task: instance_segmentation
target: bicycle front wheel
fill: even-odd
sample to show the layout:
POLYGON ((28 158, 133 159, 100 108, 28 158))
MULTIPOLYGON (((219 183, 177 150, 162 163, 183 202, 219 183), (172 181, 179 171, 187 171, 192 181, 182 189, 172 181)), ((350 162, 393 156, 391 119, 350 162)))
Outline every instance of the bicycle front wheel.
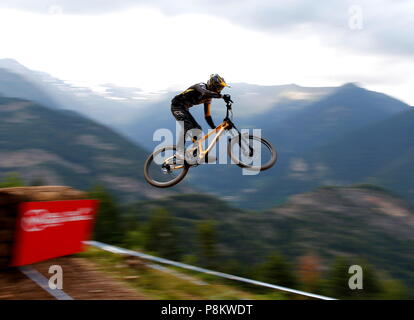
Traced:
POLYGON ((233 162, 240 167, 254 171, 263 171, 272 167, 277 162, 277 152, 270 142, 263 138, 251 135, 240 135, 242 136, 237 136, 230 140, 228 147, 228 153, 233 162))
POLYGON ((147 182, 152 185, 159 188, 165 188, 173 186, 183 180, 189 170, 189 166, 186 162, 178 160, 176 154, 176 146, 167 146, 159 149, 152 153, 147 159, 144 165, 144 176, 147 182))

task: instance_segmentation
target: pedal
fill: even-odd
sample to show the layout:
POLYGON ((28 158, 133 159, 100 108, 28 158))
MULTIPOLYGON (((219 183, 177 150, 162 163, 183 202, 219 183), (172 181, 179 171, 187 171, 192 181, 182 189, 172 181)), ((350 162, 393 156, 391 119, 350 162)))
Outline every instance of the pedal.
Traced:
POLYGON ((164 174, 167 174, 171 173, 170 166, 168 165, 163 165, 161 169, 164 174))

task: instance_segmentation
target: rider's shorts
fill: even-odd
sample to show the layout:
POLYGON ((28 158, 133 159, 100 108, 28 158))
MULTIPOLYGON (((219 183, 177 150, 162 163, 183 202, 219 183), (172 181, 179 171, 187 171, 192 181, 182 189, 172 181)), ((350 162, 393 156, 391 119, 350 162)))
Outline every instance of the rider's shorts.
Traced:
POLYGON ((184 127, 184 134, 186 134, 189 130, 194 129, 202 129, 201 127, 190 113, 186 107, 182 105, 171 104, 171 111, 176 120, 183 123, 184 127))

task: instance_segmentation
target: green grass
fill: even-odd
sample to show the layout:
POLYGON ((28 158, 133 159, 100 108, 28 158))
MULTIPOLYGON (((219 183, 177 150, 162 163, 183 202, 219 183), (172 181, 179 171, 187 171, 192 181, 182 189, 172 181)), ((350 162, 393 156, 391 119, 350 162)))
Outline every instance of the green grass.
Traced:
POLYGON ((165 300, 163 299, 180 300, 196 300, 200 299, 213 300, 236 300, 240 299, 255 300, 270 300, 268 299, 281 300, 286 299, 285 294, 275 291, 269 291, 265 293, 257 293, 241 287, 239 283, 230 284, 230 281, 226 281, 219 278, 210 276, 206 277, 195 272, 184 270, 178 268, 168 267, 169 270, 185 274, 189 279, 182 279, 168 272, 157 270, 150 268, 145 268, 140 270, 129 266, 125 263, 125 259, 122 255, 110 253, 99 249, 90 247, 84 252, 77 255, 80 257, 87 258, 100 266, 101 270, 147 297, 148 299, 165 300), (201 281, 205 283, 205 285, 196 284, 190 279, 201 281))

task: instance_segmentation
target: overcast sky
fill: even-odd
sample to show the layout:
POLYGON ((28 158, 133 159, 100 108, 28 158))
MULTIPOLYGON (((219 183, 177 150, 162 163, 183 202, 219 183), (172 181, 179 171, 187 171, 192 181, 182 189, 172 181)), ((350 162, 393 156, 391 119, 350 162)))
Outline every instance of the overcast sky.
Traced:
POLYGON ((158 0, 147 1, 141 0, 0 0, 0 58, 12 58, 32 69, 40 70, 78 85, 94 87, 104 83, 113 83, 120 86, 141 88, 146 91, 184 88, 195 82, 206 81, 211 72, 222 74, 228 82, 244 82, 266 85, 294 83, 305 86, 334 86, 349 82, 357 82, 369 89, 385 92, 414 106, 413 82, 414 78, 414 1, 406 0, 305 1, 233 0, 186 1, 158 0))

